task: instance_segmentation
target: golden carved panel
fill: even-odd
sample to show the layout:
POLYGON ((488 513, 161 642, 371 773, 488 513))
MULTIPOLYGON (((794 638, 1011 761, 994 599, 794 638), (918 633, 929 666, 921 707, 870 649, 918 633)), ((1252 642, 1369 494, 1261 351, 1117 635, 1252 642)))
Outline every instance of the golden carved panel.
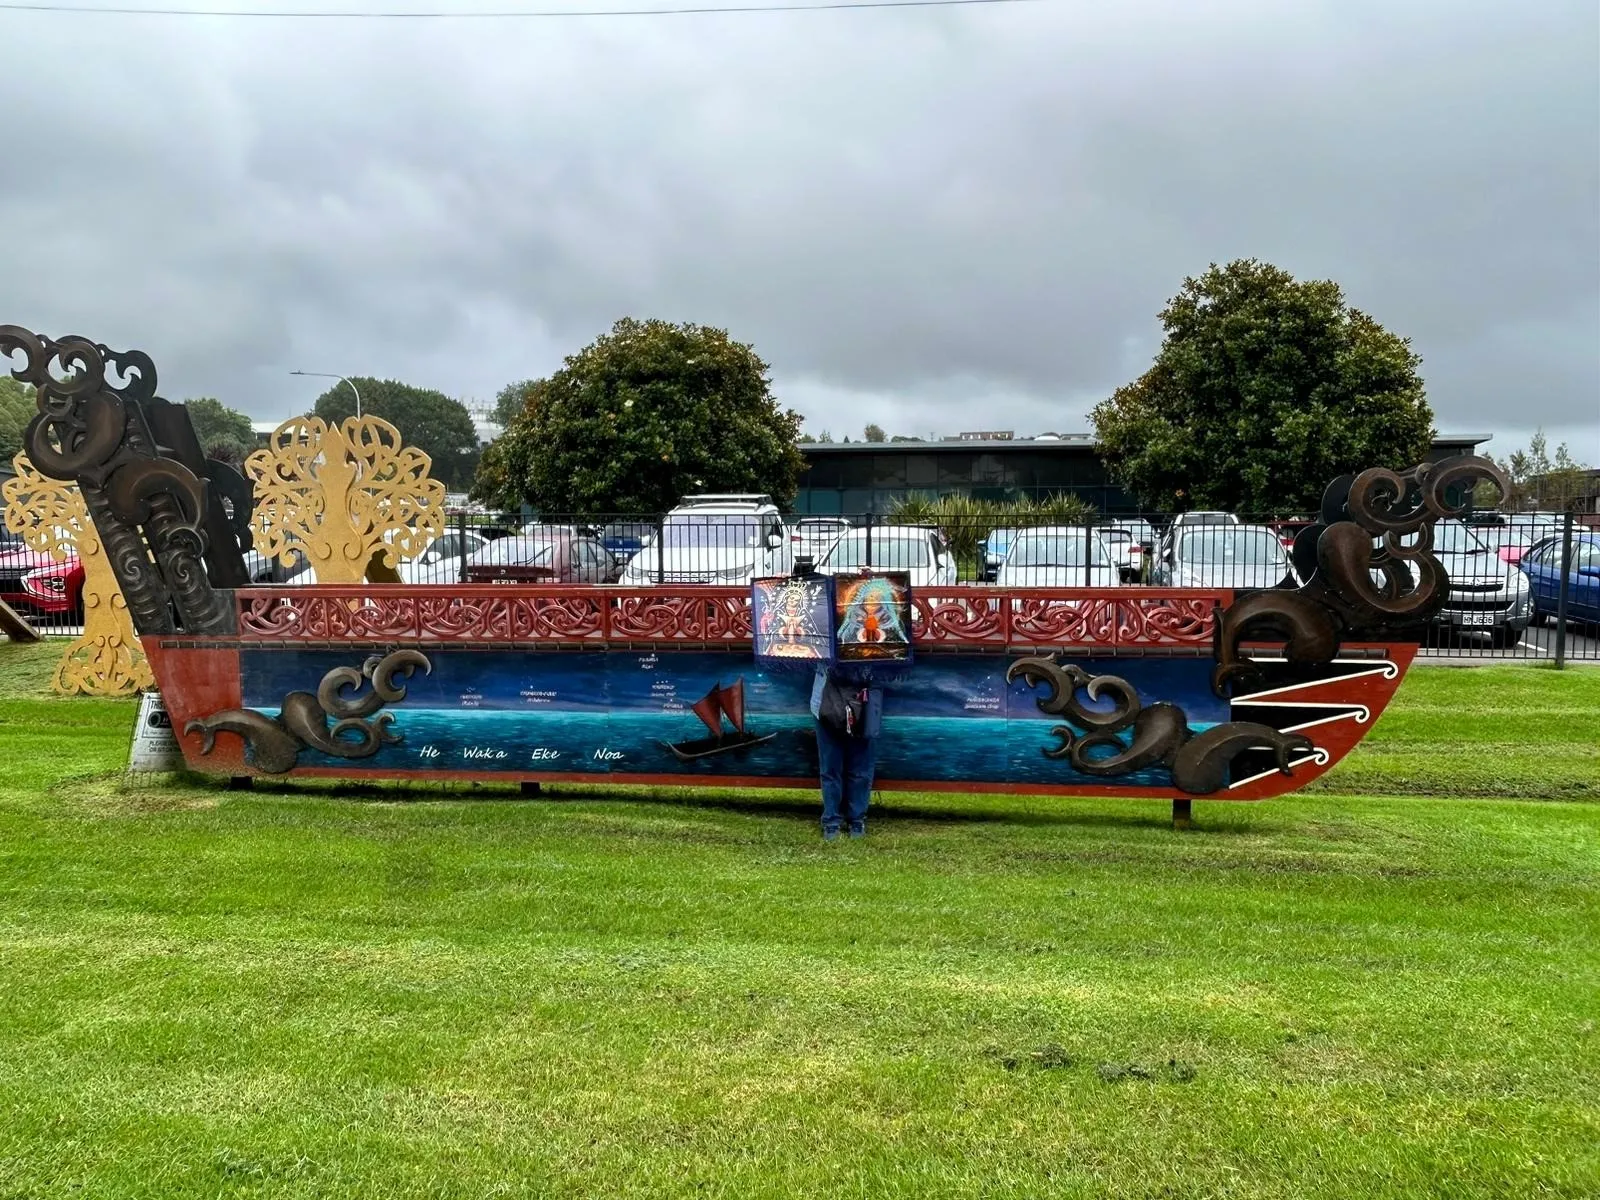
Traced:
POLYGON ((122 697, 155 687, 154 678, 132 626, 130 614, 78 487, 73 483, 50 479, 37 472, 25 454, 18 453, 12 461, 17 474, 3 485, 6 526, 23 537, 28 547, 59 562, 75 552, 85 573, 81 593, 84 612, 83 633, 68 646, 56 671, 54 686, 59 693, 122 697))
POLYGON ((267 447, 248 456, 243 469, 255 484, 256 507, 252 522, 255 549, 272 558, 296 554, 308 558, 319 583, 354 583, 369 578, 391 578, 402 560, 418 556, 445 530, 445 485, 428 477, 432 462, 426 453, 403 444, 398 429, 379 417, 366 416, 331 425, 316 417, 296 417, 277 427, 267 447))

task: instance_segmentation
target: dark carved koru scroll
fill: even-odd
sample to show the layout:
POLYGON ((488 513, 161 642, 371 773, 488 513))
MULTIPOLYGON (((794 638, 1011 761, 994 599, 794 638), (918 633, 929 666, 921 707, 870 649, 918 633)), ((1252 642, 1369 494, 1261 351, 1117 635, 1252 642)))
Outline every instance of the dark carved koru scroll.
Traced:
POLYGON ((361 668, 339 667, 326 673, 315 692, 294 691, 285 696, 277 719, 251 709, 230 709, 188 722, 184 732, 202 735, 202 754, 210 754, 217 732, 237 733, 249 745, 255 767, 268 774, 281 774, 295 767, 300 751, 308 747, 345 760, 373 757, 385 745, 401 742, 401 736, 390 729, 395 714, 378 711, 405 698, 407 688, 397 680, 410 677, 417 668, 431 674, 431 661, 418 650, 405 649, 367 659, 361 668), (370 679, 371 690, 361 695, 360 688, 370 679))
POLYGON ((1050 730, 1060 744, 1042 751, 1047 758, 1066 759, 1081 774, 1097 777, 1121 776, 1160 765, 1169 768, 1175 789, 1193 795, 1210 795, 1226 785, 1234 760, 1248 751, 1270 752, 1279 771, 1290 775, 1293 756, 1316 754, 1310 738, 1252 722, 1227 722, 1195 734, 1181 708, 1171 703, 1142 704, 1133 685, 1116 675, 1091 675, 1076 665, 1060 663, 1054 655, 1024 657, 1011 663, 1006 674, 1008 684, 1019 678, 1049 691, 1036 701, 1041 711, 1067 719, 1050 730), (1080 689, 1092 703, 1108 697, 1114 704, 1110 710, 1090 708, 1077 698, 1080 689))
POLYGON ((1265 591, 1242 597, 1220 613, 1217 658, 1212 684, 1219 696, 1260 682, 1259 668, 1239 650, 1242 643, 1255 637, 1281 641, 1289 665, 1303 674, 1331 662, 1348 636, 1384 641, 1411 641, 1446 601, 1449 575, 1432 552, 1434 526, 1439 519, 1463 515, 1470 503, 1472 482, 1488 479, 1507 495, 1507 478, 1490 459, 1462 456, 1439 463, 1425 463, 1400 473, 1378 467, 1334 481, 1325 494, 1320 522, 1301 531, 1294 544, 1294 563, 1305 583, 1296 591, 1265 591))
POLYGON ((248 546, 252 487, 231 465, 204 459, 185 408, 156 397, 156 372, 149 357, 139 352, 119 352, 76 335, 53 340, 12 325, 0 325, 0 358, 10 358, 12 376, 35 387, 38 412, 25 431, 24 444, 31 462, 45 476, 77 482, 139 634, 171 632, 177 626, 195 633, 228 633, 234 631, 234 605, 226 590, 248 581, 242 553, 248 546))

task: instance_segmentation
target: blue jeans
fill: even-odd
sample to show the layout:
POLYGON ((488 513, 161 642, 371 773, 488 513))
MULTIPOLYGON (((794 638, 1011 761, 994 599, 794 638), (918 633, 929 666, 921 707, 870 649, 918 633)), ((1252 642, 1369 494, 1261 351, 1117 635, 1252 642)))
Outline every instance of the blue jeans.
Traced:
POLYGON ((819 772, 823 805, 821 821, 823 833, 838 833, 842 820, 847 821, 852 832, 863 831, 873 783, 877 740, 873 738, 855 738, 830 730, 819 721, 816 725, 819 757, 819 772))

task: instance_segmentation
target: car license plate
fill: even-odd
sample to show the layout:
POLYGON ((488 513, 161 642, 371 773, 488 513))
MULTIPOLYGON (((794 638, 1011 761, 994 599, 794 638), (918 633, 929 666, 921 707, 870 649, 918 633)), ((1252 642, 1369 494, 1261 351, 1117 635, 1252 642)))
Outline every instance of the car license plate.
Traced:
POLYGON ((1496 613, 1485 611, 1483 612, 1468 612, 1463 615, 1463 624, 1467 626, 1491 626, 1495 624, 1496 613))

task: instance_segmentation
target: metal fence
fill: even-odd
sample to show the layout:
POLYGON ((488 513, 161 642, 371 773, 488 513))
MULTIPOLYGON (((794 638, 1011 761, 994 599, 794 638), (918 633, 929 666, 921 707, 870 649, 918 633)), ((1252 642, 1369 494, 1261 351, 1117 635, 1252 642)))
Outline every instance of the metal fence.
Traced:
POLYGON ((0 526, 0 599, 43 634, 76 636, 82 631, 84 570, 76 556, 69 553, 59 562, 49 554, 29 549, 20 538, 0 526))
MULTIPOLYGON (((526 524, 513 517, 458 511, 427 553, 399 568, 406 583, 513 582, 742 585, 754 577, 787 573, 805 559, 826 573, 871 569, 907 571, 919 586, 1110 587, 1170 586, 1246 590, 1297 586, 1315 564, 1315 547, 1299 533, 1313 524, 1312 518, 1198 513, 1064 520, 1047 512, 922 514, 914 521, 869 514, 851 518, 704 512, 542 518, 526 524)), ((1478 513, 1437 524, 1432 548, 1451 576, 1450 594, 1425 636, 1424 655, 1600 661, 1600 518, 1538 513, 1478 513)), ((78 634, 82 624, 82 566, 72 557, 59 562, 0 546, 0 597, 47 634, 78 634)), ((250 557, 252 575, 260 583, 315 583, 306 563, 250 557)))
MULTIPOLYGON (((1047 512, 920 514, 914 522, 876 514, 828 517, 678 511, 668 515, 546 516, 527 524, 459 512, 441 548, 453 555, 429 580, 737 584, 762 575, 785 574, 805 558, 828 574, 867 568, 905 571, 921 586, 1110 587, 1172 586, 1245 590, 1298 586, 1316 566, 1310 516, 1195 513, 1063 520, 1047 512)), ((1600 661, 1600 529, 1569 513, 1477 514, 1437 523, 1432 549, 1451 576, 1450 594, 1423 637, 1425 656, 1600 661)))

